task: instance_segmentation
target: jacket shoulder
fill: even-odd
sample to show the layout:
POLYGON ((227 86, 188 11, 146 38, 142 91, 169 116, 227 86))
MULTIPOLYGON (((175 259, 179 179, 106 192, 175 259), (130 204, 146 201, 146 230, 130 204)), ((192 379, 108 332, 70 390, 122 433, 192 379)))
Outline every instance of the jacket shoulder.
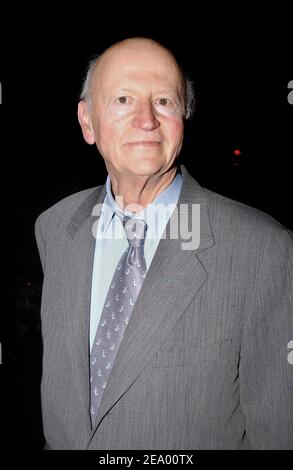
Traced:
POLYGON ((36 220, 35 224, 36 226, 40 224, 45 226, 44 231, 45 229, 58 221, 64 223, 68 222, 71 217, 83 203, 85 201, 94 193, 103 187, 101 186, 97 186, 95 187, 86 189, 72 194, 64 198, 57 202, 41 213, 39 215, 36 220))
POLYGON ((239 259, 239 255, 244 263, 250 261, 257 263, 259 259, 266 260, 273 259, 274 256, 280 259, 286 259, 289 255, 292 259, 293 247, 293 237, 291 232, 272 216, 258 209, 213 192, 204 188, 206 195, 210 225, 215 244, 218 249, 229 252, 232 258, 239 259))
POLYGON ((231 253, 235 251, 241 251, 245 257, 249 251, 254 254, 265 253, 265 249, 281 251, 289 249, 292 253, 293 247, 293 236, 292 232, 273 217, 261 210, 219 194, 203 187, 207 200, 209 218, 212 232, 215 242, 220 247, 228 244, 231 249, 231 253))
POLYGON ((259 209, 238 201, 234 200, 205 188, 204 189, 208 203, 210 217, 216 226, 231 226, 236 227, 240 230, 266 230, 275 231, 286 229, 280 222, 270 215, 259 209))

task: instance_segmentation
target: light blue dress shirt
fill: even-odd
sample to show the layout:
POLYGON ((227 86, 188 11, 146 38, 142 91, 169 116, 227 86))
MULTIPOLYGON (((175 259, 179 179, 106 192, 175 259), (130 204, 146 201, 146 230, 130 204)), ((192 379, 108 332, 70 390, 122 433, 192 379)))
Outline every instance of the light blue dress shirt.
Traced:
MULTIPOLYGON (((96 239, 92 280, 91 298, 90 321, 90 352, 92 347, 108 290, 119 260, 124 252, 128 248, 128 243, 122 223, 120 218, 116 212, 122 215, 122 211, 116 203, 111 190, 111 185, 110 178, 108 175, 106 183, 106 195, 102 206, 100 219, 95 232, 96 239)), ((154 199, 155 200, 141 211, 135 213, 124 211, 124 215, 129 215, 136 218, 144 219, 147 224, 147 230, 144 248, 147 270, 148 270, 162 235, 166 227, 168 221, 177 204, 182 184, 182 176, 178 172, 176 176, 168 187, 154 199)))

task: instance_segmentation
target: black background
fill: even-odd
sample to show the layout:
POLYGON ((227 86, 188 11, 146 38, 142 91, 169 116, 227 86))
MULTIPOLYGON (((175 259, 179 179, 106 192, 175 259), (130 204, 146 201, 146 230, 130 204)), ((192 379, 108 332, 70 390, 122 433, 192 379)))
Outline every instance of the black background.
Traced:
POLYGON ((20 448, 36 450, 42 447, 43 440, 40 416, 39 385, 41 373, 41 341, 39 315, 42 275, 34 238, 34 222, 38 214, 62 198, 74 192, 103 183, 106 175, 102 158, 94 146, 89 146, 83 141, 76 116, 76 109, 85 68, 89 58, 116 41, 132 36, 146 36, 159 40, 173 51, 194 84, 196 95, 196 110, 194 118, 186 124, 186 136, 181 159, 200 185, 263 210, 293 230, 291 161, 293 156, 293 106, 288 103, 288 82, 293 79, 292 54, 293 44, 289 5, 278 8, 269 2, 236 2, 219 6, 206 1, 204 9, 196 2, 193 8, 188 4, 161 7, 142 4, 121 6, 119 13, 113 3, 112 12, 105 13, 86 4, 79 4, 74 12, 72 5, 64 12, 49 12, 46 7, 16 8, 2 19, 0 69, 3 102, 0 106, 1 194, 1 233, 3 308, 1 314, 2 363, 0 367, 1 389, 1 413, 8 418, 2 426, 9 447, 16 439, 20 448), (241 149, 240 157, 233 153, 234 149, 241 149))

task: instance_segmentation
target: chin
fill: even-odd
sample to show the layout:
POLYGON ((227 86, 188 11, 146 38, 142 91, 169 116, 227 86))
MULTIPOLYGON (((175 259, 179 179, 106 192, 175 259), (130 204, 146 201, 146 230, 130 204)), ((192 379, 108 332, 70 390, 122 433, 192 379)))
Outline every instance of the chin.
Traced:
POLYGON ((163 165, 161 161, 155 160, 150 160, 148 161, 141 161, 133 163, 129 169, 129 171, 133 174, 135 174, 141 176, 145 176, 155 174, 159 172, 162 169, 163 165))

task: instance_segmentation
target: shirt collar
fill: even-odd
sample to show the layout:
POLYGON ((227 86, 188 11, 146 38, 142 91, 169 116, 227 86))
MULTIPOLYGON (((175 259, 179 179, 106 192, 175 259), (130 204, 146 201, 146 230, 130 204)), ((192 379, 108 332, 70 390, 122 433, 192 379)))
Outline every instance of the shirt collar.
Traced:
POLYGON ((104 200, 101 217, 103 221, 102 230, 105 233, 108 229, 111 222, 115 216, 116 212, 120 215, 125 215, 139 219, 144 219, 148 226, 147 238, 148 237, 160 238, 168 220, 176 205, 178 200, 182 185, 182 176, 179 170, 171 184, 162 192, 147 206, 141 211, 135 214, 126 211, 122 212, 120 207, 117 204, 114 198, 111 188, 111 182, 109 174, 106 181, 106 196, 104 200))

